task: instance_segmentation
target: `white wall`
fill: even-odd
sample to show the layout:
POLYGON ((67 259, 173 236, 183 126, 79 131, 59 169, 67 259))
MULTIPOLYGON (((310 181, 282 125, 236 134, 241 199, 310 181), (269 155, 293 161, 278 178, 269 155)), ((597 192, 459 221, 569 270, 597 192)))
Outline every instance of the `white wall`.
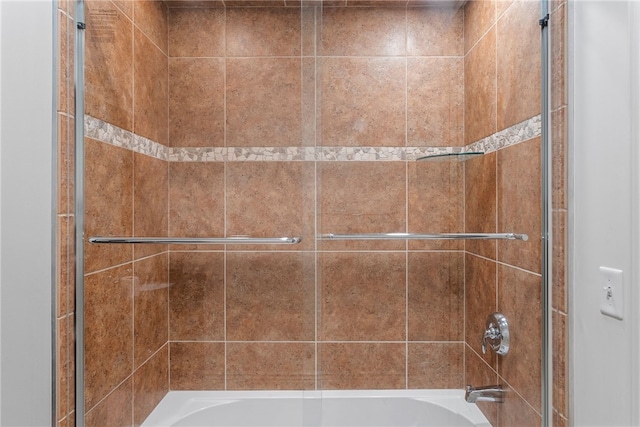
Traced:
POLYGON ((0 228, 1 241, 0 264, 0 426, 43 426, 52 424, 52 266, 53 108, 53 5, 51 1, 35 0, 0 0, 0 109, 0 228))
POLYGON ((578 1, 571 3, 570 38, 570 71, 573 77, 571 98, 573 135, 571 139, 573 176, 571 206, 573 214, 571 228, 572 271, 571 304, 572 410, 571 418, 576 426, 630 426, 639 424, 637 412, 638 340, 638 293, 637 252, 639 237, 637 225, 638 215, 637 170, 640 166, 638 159, 638 93, 637 10, 632 1, 578 1), (599 310, 604 284, 599 272, 600 265, 624 270, 625 315, 622 321, 603 316, 599 310))

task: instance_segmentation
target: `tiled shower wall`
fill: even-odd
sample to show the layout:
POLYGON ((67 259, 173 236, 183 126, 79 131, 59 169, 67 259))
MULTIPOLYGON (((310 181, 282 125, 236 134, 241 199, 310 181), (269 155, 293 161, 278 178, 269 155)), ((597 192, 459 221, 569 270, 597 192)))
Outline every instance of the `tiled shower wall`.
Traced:
MULTIPOLYGON (((540 62, 521 64, 514 75, 504 75, 503 54, 539 59, 538 36, 530 25, 537 15, 533 2, 472 2, 458 12, 434 8, 255 8, 167 9, 162 2, 87 1, 87 114, 120 128, 121 147, 87 138, 86 235, 207 236, 246 234, 257 236, 302 235, 303 243, 293 247, 200 246, 166 247, 86 247, 85 259, 87 298, 87 424, 139 423, 168 389, 387 388, 460 388, 466 383, 506 382, 514 392, 499 414, 489 406, 485 408, 492 421, 539 423, 539 376, 535 371, 539 341, 539 227, 539 171, 522 165, 539 165, 537 138, 464 164, 396 161, 350 161, 392 151, 402 157, 418 146, 447 147, 466 145, 539 114, 539 86, 521 87, 540 62), (466 231, 516 231, 535 237, 528 242, 474 244, 455 242, 327 242, 314 239, 315 234, 388 231, 449 232, 466 231), (482 359, 478 344, 486 315, 497 308, 517 319, 514 328, 535 332, 510 360, 482 359), (126 148, 142 139, 160 144, 151 156, 126 148), (308 160, 281 161, 294 152, 308 160), (521 27, 531 29, 522 46, 521 27)), ((58 405, 62 425, 73 411, 72 394, 67 403, 58 405)), ((72 322, 73 307, 66 306, 59 319, 63 326, 72 322)))

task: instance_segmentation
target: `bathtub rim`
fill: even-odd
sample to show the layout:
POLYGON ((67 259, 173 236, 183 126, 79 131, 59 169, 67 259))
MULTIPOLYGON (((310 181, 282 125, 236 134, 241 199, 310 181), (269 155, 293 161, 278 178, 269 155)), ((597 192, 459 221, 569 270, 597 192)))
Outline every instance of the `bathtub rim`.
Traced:
POLYGON ((143 422, 140 427, 159 427, 170 426, 174 423, 199 411, 210 407, 245 399, 277 399, 290 398, 301 399, 338 398, 342 399, 357 398, 400 398, 411 399, 428 403, 438 406, 463 417, 478 427, 491 427, 490 423, 477 405, 464 401, 464 390, 456 389, 403 389, 401 390, 293 390, 211 391, 207 390, 185 391, 179 391, 173 390, 168 392, 143 422))

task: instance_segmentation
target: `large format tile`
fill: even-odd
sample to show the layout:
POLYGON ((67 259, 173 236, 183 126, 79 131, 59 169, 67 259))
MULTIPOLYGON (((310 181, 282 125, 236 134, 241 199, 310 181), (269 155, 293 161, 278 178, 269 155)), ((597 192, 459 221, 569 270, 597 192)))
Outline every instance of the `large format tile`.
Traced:
POLYGON ((402 58, 378 57, 361 57, 355 58, 335 57, 326 57, 319 60, 320 115, 321 145, 327 146, 406 146, 406 114, 405 110, 406 98, 406 61, 402 58))
POLYGON ((234 390, 304 390, 315 389, 315 372, 314 343, 240 343, 236 342, 227 344, 227 389, 234 390))
POLYGON ((431 8, 416 7, 418 8, 407 8, 407 54, 413 56, 463 56, 464 40, 464 9, 451 7, 431 8))
POLYGON ((408 339, 412 341, 462 341, 464 337, 464 323, 459 321, 464 317, 464 254, 460 252, 412 252, 408 256, 408 339))
POLYGON ((170 347, 170 390, 225 390, 225 344, 220 342, 171 342, 170 347))
POLYGON ((90 275, 85 278, 85 399, 87 409, 92 408, 133 372, 133 280, 131 264, 123 266, 90 275))
POLYGON ((329 8, 322 9, 320 50, 320 54, 324 56, 397 56, 406 54, 406 14, 405 9, 386 9, 381 13, 380 9, 374 8, 329 8))
MULTIPOLYGON (((318 164, 318 214, 319 233, 332 233, 336 234, 402 232, 406 232, 406 187, 405 164, 398 162, 327 162, 318 164)), ((361 241, 320 241, 319 246, 322 250, 341 249, 405 249, 405 243, 401 241, 383 242, 361 241)))
POLYGON ((135 25, 143 31, 164 53, 166 55, 168 51, 168 35, 167 8, 163 1, 157 0, 136 0, 132 2, 134 5, 134 19, 135 25))
POLYGON ((167 55, 159 49, 140 31, 136 29, 134 35, 134 133, 143 136, 163 145, 168 145, 168 89, 167 55))
POLYGON ((302 237, 302 242, 293 246, 287 245, 279 246, 229 245, 228 249, 250 250, 255 249, 282 250, 309 250, 314 248, 314 207, 315 181, 314 164, 307 162, 232 162, 227 165, 226 176, 226 232, 228 236, 239 235, 250 235, 254 237, 271 237, 298 236, 302 237))
POLYGON ((315 258, 313 254, 303 253, 242 253, 227 253, 226 282, 226 323, 227 339, 233 341, 313 341, 315 337, 315 258))
POLYGON ((156 256, 135 262, 134 267, 135 280, 134 285, 134 359, 136 369, 168 341, 168 298, 169 294, 168 261, 168 254, 161 254, 156 256))
POLYGON ((301 52, 301 10, 297 8, 229 8, 226 12, 226 52, 229 57, 269 56, 299 56, 301 52))
POLYGON ((266 58, 231 58, 226 61, 226 137, 228 146, 301 146, 302 91, 301 76, 301 58, 266 58))
POLYGON ((540 28, 537 21, 540 15, 540 3, 526 0, 516 0, 513 4, 498 21, 497 28, 497 116, 498 130, 501 130, 541 113, 541 57, 540 28))
POLYGON ((225 114, 225 100, 224 59, 218 58, 170 58, 169 63, 169 145, 173 147, 199 147, 224 146, 225 142, 224 118, 225 114))
MULTIPOLYGON (((460 162, 409 162, 408 167, 408 231, 412 233, 426 233, 430 234, 451 233, 459 233, 464 231, 464 168, 460 162)), ((464 242, 460 240, 416 240, 409 242, 409 249, 415 250, 420 249, 464 249, 464 242)))
POLYGON ((90 0, 85 3, 87 28, 85 37, 86 43, 85 68, 85 113, 127 130, 133 130, 133 24, 126 16, 110 2, 98 0, 90 0))
POLYGON ((465 269, 465 342, 493 368, 497 370, 497 355, 488 348, 486 354, 482 355, 481 344, 483 336, 486 329, 486 320, 489 315, 497 311, 497 290, 496 263, 470 254, 466 254, 465 269))
MULTIPOLYGON (((87 138, 85 142, 85 233, 86 237, 99 236, 132 236, 133 230, 133 152, 101 142, 87 138)), ((132 257, 132 245, 103 245, 86 243, 84 257, 85 269, 86 273, 131 261, 132 257)))
POLYGON ((225 29, 225 9, 221 8, 170 8, 168 15, 168 41, 170 57, 221 57, 225 55, 224 35, 225 29))
POLYGON ((407 146, 463 146, 464 122, 464 63, 462 58, 409 58, 407 68, 407 146))
MULTIPOLYGON (((496 175, 496 162, 497 154, 494 152, 465 162, 465 233, 495 233, 497 225, 497 203, 496 194, 497 190, 496 175)), ((465 249, 470 252, 492 259, 496 259, 496 240, 466 240, 465 249)))
POLYGON ((497 132, 496 69, 496 31, 493 27, 465 57, 464 75, 465 99, 465 144, 469 144, 497 132))
POLYGON ((168 345, 166 345, 134 373, 133 380, 133 397, 134 425, 139 426, 153 410, 167 393, 169 390, 169 364, 168 345))
MULTIPOLYGON (((161 237, 168 236, 168 162, 136 153, 134 157, 134 205, 133 232, 136 237, 161 237)), ((134 255, 136 259, 166 250, 166 245, 153 245, 143 244, 134 246, 134 255)))
POLYGON ((171 286, 169 292, 170 340, 224 340, 224 254, 214 252, 171 252, 170 257, 170 263, 169 274, 171 286))
POLYGON ((465 55, 476 44, 495 22, 496 18, 496 2, 493 0, 473 0, 466 3, 464 9, 464 49, 465 55))
POLYGON ((541 394, 542 362, 541 358, 542 332, 542 312, 541 277, 512 267, 501 265, 498 268, 498 284, 499 288, 498 311, 505 315, 509 323, 509 330, 513 344, 508 354, 499 360, 499 374, 525 399, 537 410, 541 411, 541 394))
POLYGON ((464 387, 464 343, 460 342, 458 343, 409 343, 408 348, 408 388, 431 389, 459 389, 464 387))
POLYGON ((318 359, 319 365, 319 388, 324 390, 339 389, 406 389, 406 345, 402 343, 320 343, 318 359))
POLYGON ((528 235, 528 241, 508 240, 498 242, 498 260, 537 273, 541 272, 541 214, 542 210, 541 189, 541 163, 540 138, 536 138, 508 148, 498 151, 498 232, 504 232, 523 233, 528 235))
POLYGON ((95 407, 88 411, 85 417, 85 426, 90 427, 119 426, 131 426, 133 417, 133 380, 129 378, 121 384, 108 396, 95 407))
POLYGON ((406 311, 406 258, 404 253, 364 253, 343 252, 321 254, 319 261, 320 338, 324 341, 396 341, 405 339, 406 311))
MULTIPOLYGON (((223 163, 179 162, 172 162, 169 166, 169 232, 172 237, 219 237, 224 236, 224 167, 223 163)), ((210 245, 207 249, 213 249, 210 245)))

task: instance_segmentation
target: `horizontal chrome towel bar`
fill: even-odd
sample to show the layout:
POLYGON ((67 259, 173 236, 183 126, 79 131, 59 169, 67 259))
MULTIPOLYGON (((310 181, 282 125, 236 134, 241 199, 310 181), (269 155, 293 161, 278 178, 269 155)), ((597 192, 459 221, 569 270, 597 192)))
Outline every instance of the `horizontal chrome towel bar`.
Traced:
POLYGON ((102 244, 195 244, 298 244, 303 239, 300 237, 285 237, 263 238, 244 236, 234 236, 230 237, 211 238, 181 237, 93 237, 89 238, 89 243, 102 244))
POLYGON ((461 240, 465 239, 484 240, 518 240, 527 241, 529 237, 525 234, 505 233, 456 233, 434 234, 397 233, 374 233, 372 234, 323 234, 319 237, 324 240, 461 240))

